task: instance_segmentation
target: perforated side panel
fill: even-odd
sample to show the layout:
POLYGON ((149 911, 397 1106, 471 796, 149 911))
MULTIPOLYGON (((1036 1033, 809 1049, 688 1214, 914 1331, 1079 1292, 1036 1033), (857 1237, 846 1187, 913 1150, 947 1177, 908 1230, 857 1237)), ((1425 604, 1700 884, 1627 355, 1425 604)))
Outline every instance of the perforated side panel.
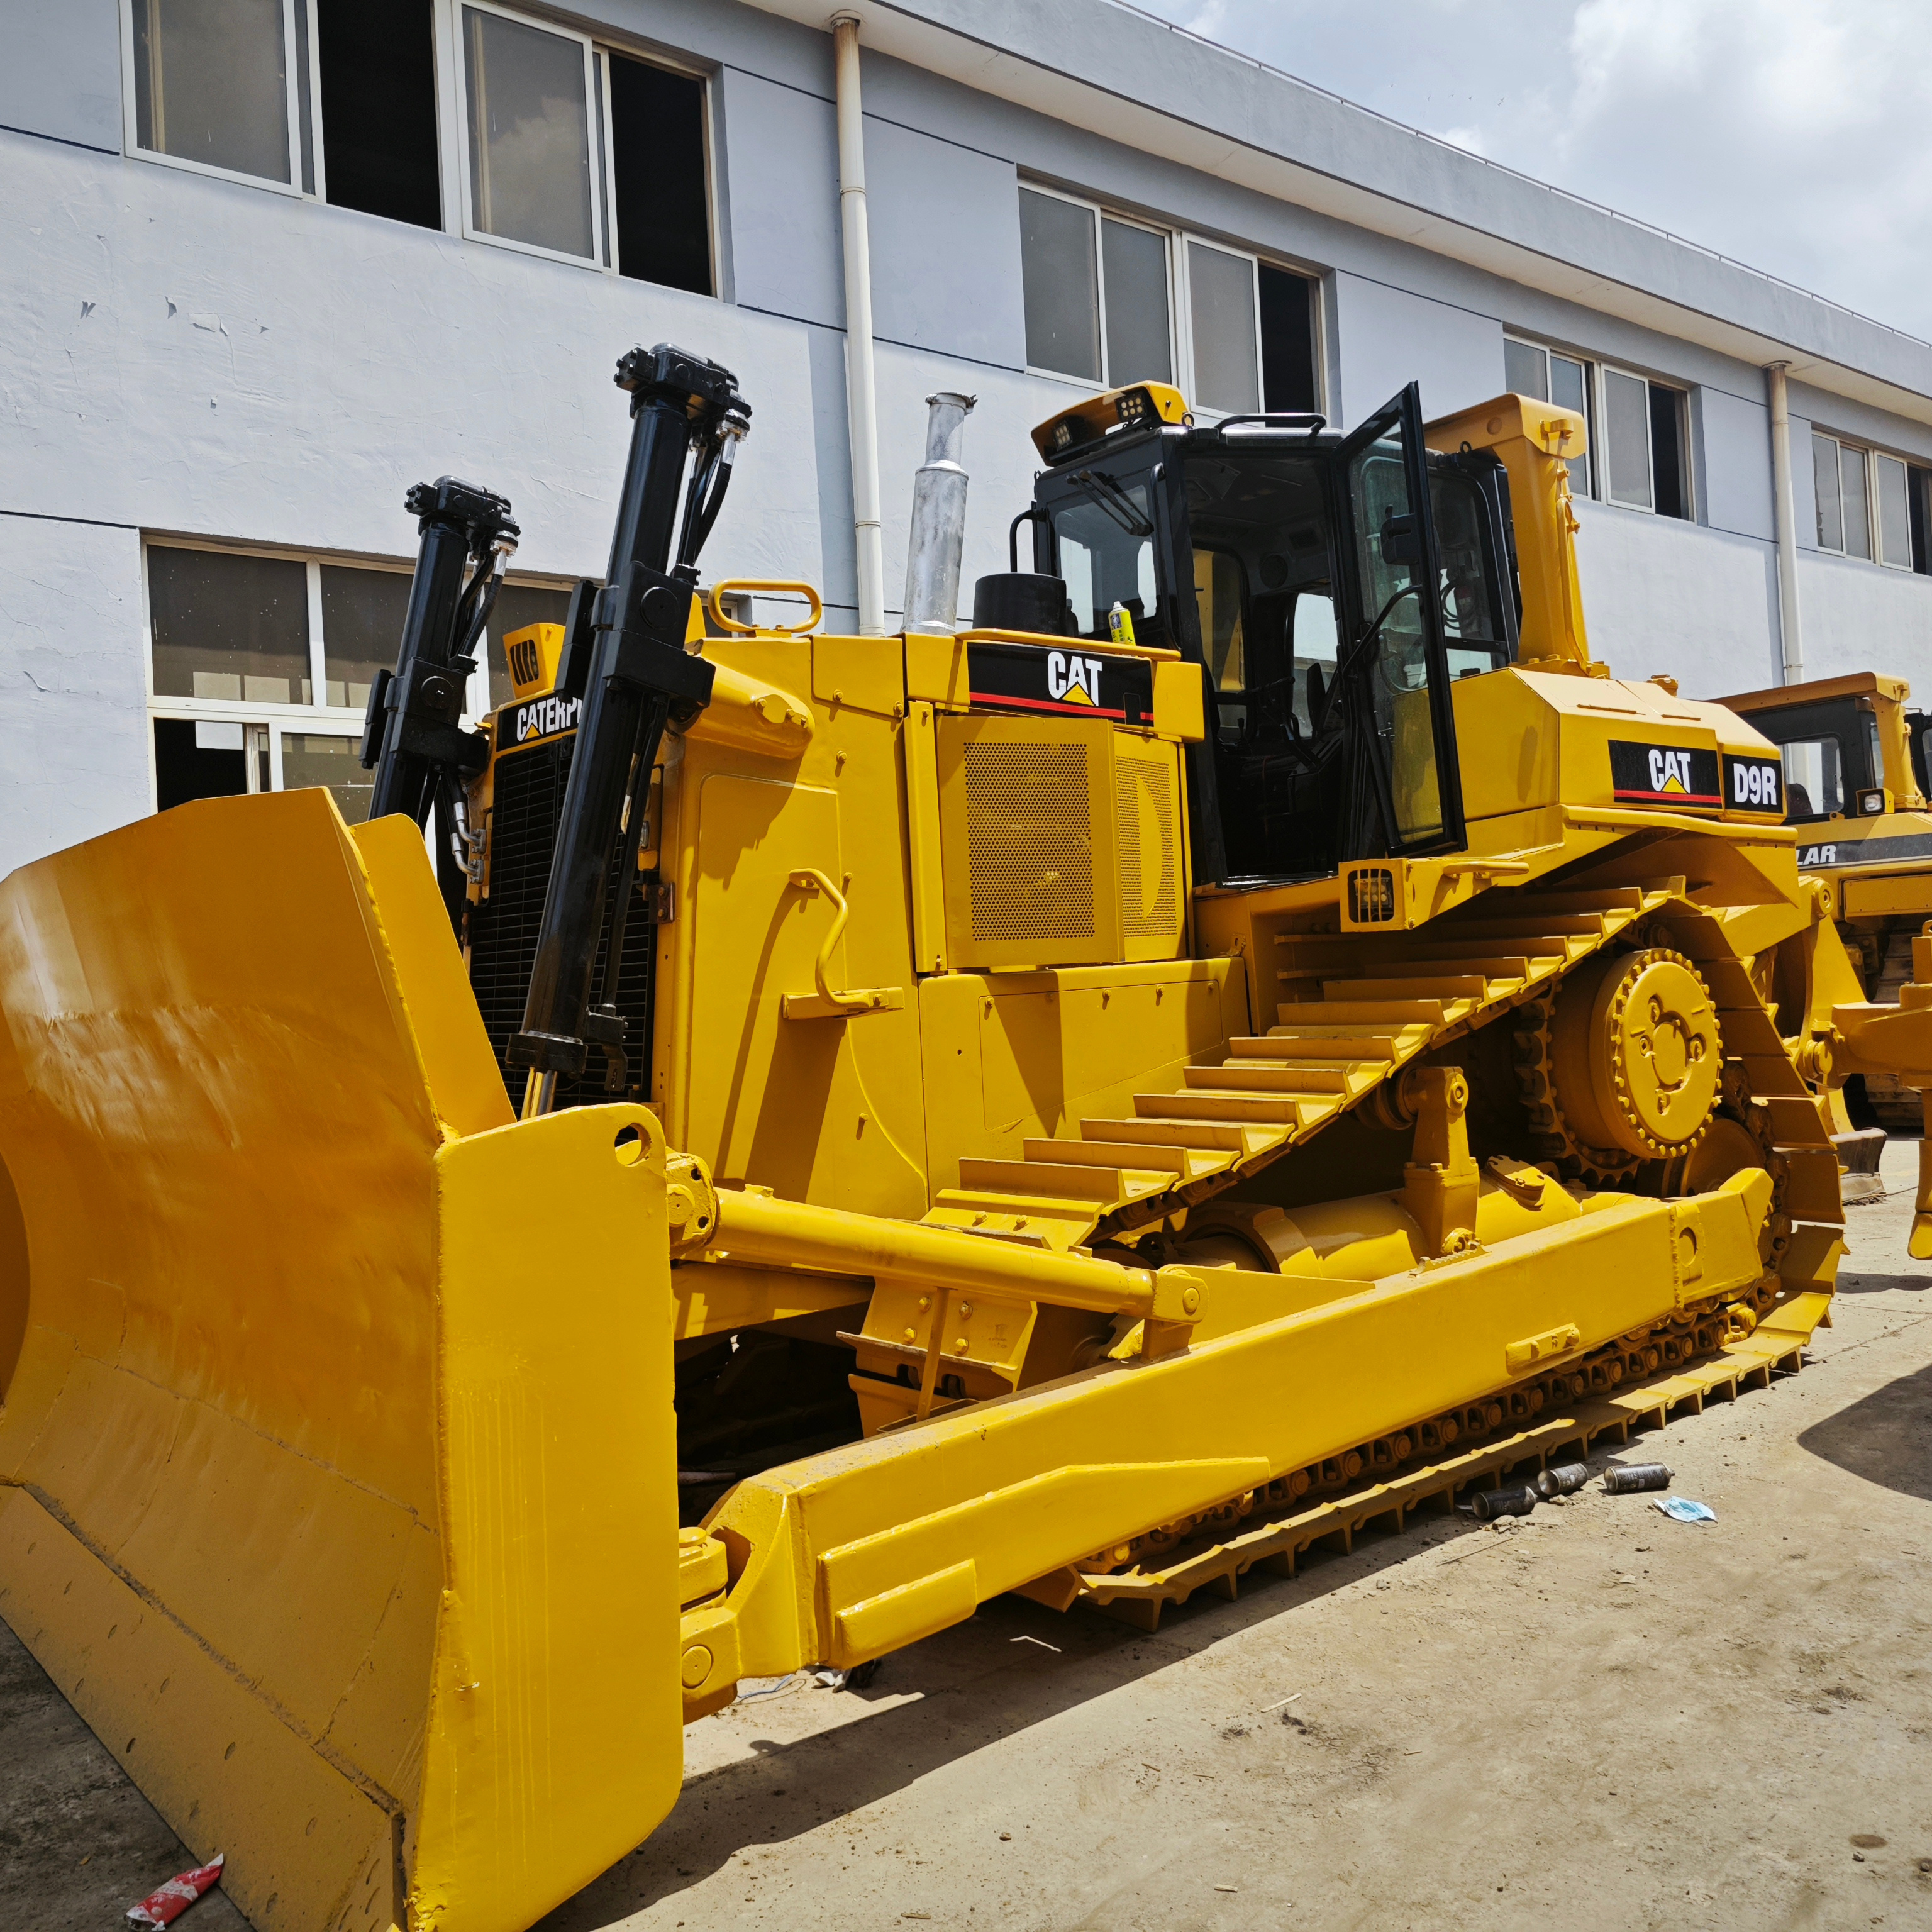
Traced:
POLYGON ((1095 934, 1094 824, 1088 748, 1080 742, 970 742, 963 746, 973 938, 980 941, 1076 939, 1095 934))
POLYGON ((1129 940, 1171 938, 1180 925, 1178 836, 1172 765, 1164 760, 1136 755, 1117 743, 1115 764, 1123 934, 1129 940))

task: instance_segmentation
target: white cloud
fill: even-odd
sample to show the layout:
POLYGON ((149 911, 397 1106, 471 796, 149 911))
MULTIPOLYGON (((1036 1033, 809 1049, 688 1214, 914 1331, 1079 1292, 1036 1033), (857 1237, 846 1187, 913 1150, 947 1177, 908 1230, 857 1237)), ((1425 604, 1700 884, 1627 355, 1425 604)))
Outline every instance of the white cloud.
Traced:
POLYGON ((1319 0, 1146 0, 1153 12, 1381 112, 1932 340, 1932 65, 1924 54, 1928 10, 1899 0, 1389 0, 1373 14, 1319 0))

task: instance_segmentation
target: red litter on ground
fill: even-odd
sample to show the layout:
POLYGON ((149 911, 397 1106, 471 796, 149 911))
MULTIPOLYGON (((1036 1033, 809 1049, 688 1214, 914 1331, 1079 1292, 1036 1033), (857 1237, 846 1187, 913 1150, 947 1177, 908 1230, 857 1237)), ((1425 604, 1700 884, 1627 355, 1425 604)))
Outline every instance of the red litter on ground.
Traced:
POLYGON ((225 1856, 218 1852, 208 1864, 188 1871, 172 1879, 125 1912, 126 1919, 139 1926, 164 1928, 220 1882, 225 1856))

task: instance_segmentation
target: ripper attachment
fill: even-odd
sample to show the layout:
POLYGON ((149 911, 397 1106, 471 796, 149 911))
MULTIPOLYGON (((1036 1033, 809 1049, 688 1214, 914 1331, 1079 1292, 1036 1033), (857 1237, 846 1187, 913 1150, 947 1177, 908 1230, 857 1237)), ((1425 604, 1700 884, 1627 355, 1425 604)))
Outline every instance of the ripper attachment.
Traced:
POLYGON ((484 630, 501 582, 500 566, 515 550, 520 532, 506 499, 447 476, 410 490, 404 508, 419 518, 419 547, 395 668, 378 670, 370 690, 361 753, 362 766, 376 772, 370 816, 404 814, 423 826, 433 808, 436 818, 435 849, 439 888, 459 938, 470 872, 472 845, 466 805, 466 785, 488 763, 489 740, 460 724, 468 680, 477 667, 473 652, 484 630))
POLYGON ((686 723, 710 701, 713 667, 685 648, 699 553, 716 520, 751 412, 729 370, 667 344, 633 350, 620 362, 615 380, 631 394, 633 430, 606 584, 592 600, 579 592, 560 678, 560 695, 580 696, 583 707, 562 806, 522 1030, 509 1043, 508 1060, 530 1070, 524 1112, 527 1118, 549 1111, 556 1075, 581 1076, 592 1044, 607 1056, 606 1090, 621 1093, 628 1078, 624 1021, 615 1007, 652 771, 666 724, 686 723), (617 888, 595 990, 608 894, 617 888))

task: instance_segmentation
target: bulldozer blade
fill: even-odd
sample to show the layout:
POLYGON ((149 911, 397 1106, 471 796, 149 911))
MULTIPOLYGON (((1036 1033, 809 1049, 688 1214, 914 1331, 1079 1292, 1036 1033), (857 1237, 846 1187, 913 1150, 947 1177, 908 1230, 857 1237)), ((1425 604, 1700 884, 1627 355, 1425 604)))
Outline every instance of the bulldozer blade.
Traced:
POLYGON ((682 1777, 669 1262, 662 1130, 642 1108, 604 1106, 514 1124, 416 827, 397 818, 349 830, 324 790, 187 805, 21 869, 0 892, 0 1612, 197 1857, 226 1852, 225 1888, 261 1932, 521 1929, 627 1852, 669 1810, 682 1777))

